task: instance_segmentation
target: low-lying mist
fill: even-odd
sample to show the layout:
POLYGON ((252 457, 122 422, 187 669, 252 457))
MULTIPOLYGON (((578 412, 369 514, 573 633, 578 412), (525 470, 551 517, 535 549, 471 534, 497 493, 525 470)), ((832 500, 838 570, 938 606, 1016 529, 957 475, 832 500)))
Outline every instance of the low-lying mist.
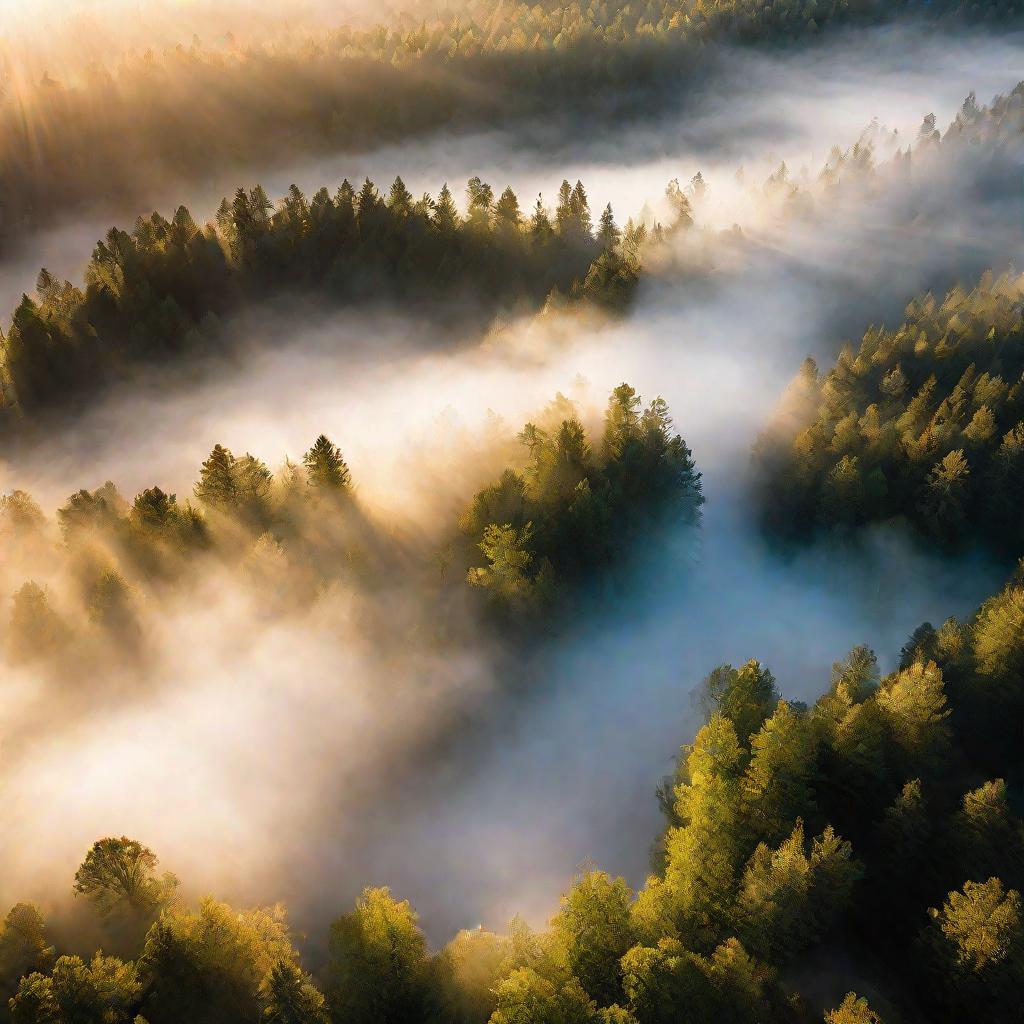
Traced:
MULTIPOLYGON (((697 278, 665 272, 647 286, 632 316, 620 322, 551 313, 493 330, 476 348, 452 352, 395 312, 311 318, 308 324, 246 321, 246 356, 185 390, 141 382, 48 439, 45 450, 4 469, 3 487, 26 487, 51 511, 75 488, 115 480, 127 496, 156 483, 185 497, 213 443, 253 453, 275 466, 325 432, 342 446, 362 507, 406 536, 441 538, 476 488, 497 474, 511 433, 561 390, 590 414, 621 379, 666 399, 705 476, 706 507, 699 551, 665 573, 641 562, 628 598, 562 635, 527 666, 529 696, 502 693, 509 666, 487 642, 435 655, 409 637, 403 602, 417 603, 416 587, 340 587, 324 595, 311 612, 267 619, 235 578, 213 570, 181 599, 154 603, 152 668, 111 670, 114 699, 62 712, 18 670, 7 677, 4 793, 14 811, 1 873, 4 899, 49 896, 99 833, 138 834, 194 892, 212 890, 239 903, 286 899, 299 925, 315 931, 365 884, 387 883, 414 901, 435 940, 481 920, 493 926, 517 911, 542 920, 578 862, 588 857, 638 883, 659 821, 653 788, 695 726, 690 693, 712 666, 757 657, 772 667, 787 698, 811 699, 827 685, 829 666, 859 642, 873 646, 888 669, 914 626, 968 611, 999 582, 1001 569, 976 558, 948 562, 922 554, 895 529, 880 530, 855 556, 815 549, 794 560, 775 554, 758 536, 745 486, 749 448, 805 354, 834 352, 843 334, 900 309, 926 277, 946 264, 913 263, 883 228, 885 197, 865 219, 861 204, 800 222, 799 244, 709 240, 718 269, 697 278)), ((72 690, 100 681, 65 681, 72 690)))
POLYGON ((252 166, 209 167, 197 178, 147 172, 144 162, 137 167, 141 180, 125 200, 111 195, 7 246, 0 264, 0 309, 10 311, 24 291, 31 291, 41 265, 60 277, 79 278, 92 246, 114 222, 125 226, 156 208, 168 214, 184 202, 198 221, 211 218, 220 200, 241 185, 262 182, 271 196, 282 195, 293 182, 310 194, 321 186, 369 177, 384 187, 400 173, 413 194, 436 191, 447 180, 458 197, 461 184, 476 174, 499 190, 510 183, 526 208, 539 191, 552 203, 561 177, 584 180, 593 199, 611 203, 622 221, 656 199, 668 179, 686 181, 700 170, 713 187, 701 213, 702 222, 725 228, 754 216, 746 191, 749 184, 760 184, 785 160, 795 180, 803 167, 816 176, 833 146, 852 146, 876 117, 904 148, 914 143, 923 115, 934 112, 940 128, 949 123, 969 91, 984 102, 1020 81, 1024 40, 1019 33, 964 30, 954 35, 934 28, 898 25, 866 30, 835 31, 814 46, 777 52, 723 48, 699 82, 668 91, 650 106, 650 117, 599 127, 588 120, 589 129, 554 107, 546 117, 511 119, 508 124, 483 131, 456 125, 365 151, 344 147, 333 155, 269 157, 252 166), (742 167, 744 183, 735 179, 742 167))
MULTIPOLYGON (((698 551, 655 569, 644 552, 625 598, 576 624, 522 666, 530 688, 508 693, 509 657, 489 640, 434 649, 416 631, 430 611, 414 581, 337 584, 300 612, 269 613, 248 591, 245 574, 210 565, 182 594, 152 598, 145 613, 154 655, 144 663, 111 665, 100 677, 43 680, 24 667, 5 665, 0 680, 0 799, 8 810, 0 859, 0 903, 29 898, 59 903, 88 844, 104 833, 138 836, 196 893, 208 891, 242 903, 287 901, 297 923, 313 932, 368 884, 388 884, 416 905, 433 940, 481 921, 493 927, 517 912, 543 920, 578 863, 588 857, 638 883, 660 820, 653 789, 695 727, 691 692, 715 664, 759 658, 772 669, 786 698, 811 700, 828 685, 829 666, 859 642, 873 646, 887 670, 914 626, 966 613, 997 585, 1004 569, 973 555, 950 561, 924 554, 896 526, 875 530, 856 553, 820 548, 785 558, 759 538, 747 486, 749 449, 805 355, 829 356, 872 321, 895 320, 912 295, 1019 257, 1019 189, 1006 182, 980 196, 978 161, 969 153, 919 163, 911 180, 891 179, 822 199, 805 215, 756 204, 733 176, 740 164, 759 182, 783 160, 816 173, 833 143, 851 144, 875 115, 908 146, 924 112, 948 123, 966 94, 1008 91, 1020 76, 1021 41, 966 33, 957 39, 890 30, 840 37, 806 54, 772 58, 740 55, 696 96, 680 97, 672 116, 604 141, 525 151, 512 133, 437 139, 261 175, 271 190, 369 174, 382 183, 400 172, 413 192, 477 174, 526 195, 555 192, 554 167, 624 214, 658 201, 666 179, 702 172, 711 187, 681 265, 654 273, 625 320, 556 313, 503 325, 458 351, 396 309, 248 317, 236 326, 240 355, 180 386, 143 376, 31 450, 0 461, 0 490, 28 489, 51 516, 72 491, 113 480, 127 497, 154 483, 185 498, 215 442, 278 466, 325 432, 342 448, 366 513, 392 530, 393 543, 439 544, 475 491, 501 471, 515 431, 560 391, 593 418, 621 380, 666 399, 703 475, 707 500, 698 551)), ((81 240, 106 228, 106 220, 65 225, 33 248, 35 264, 7 264, 0 285, 4 305, 29 286, 39 262, 74 277, 87 253, 81 240)), ((153 198, 210 214, 227 181, 153 198)), ((0 578, 6 593, 49 570, 1 551, 0 578)))

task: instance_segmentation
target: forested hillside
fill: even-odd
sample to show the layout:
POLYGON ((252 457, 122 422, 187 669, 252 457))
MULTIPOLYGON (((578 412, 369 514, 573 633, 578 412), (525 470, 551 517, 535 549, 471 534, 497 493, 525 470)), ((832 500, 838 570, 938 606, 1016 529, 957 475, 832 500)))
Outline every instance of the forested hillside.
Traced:
POLYGON ((1024 333, 1021 302, 1024 279, 1015 274, 987 274, 970 291, 957 287, 942 299, 926 294, 907 305, 905 322, 897 329, 870 328, 857 349, 845 348, 834 366, 823 373, 808 359, 788 393, 772 427, 759 444, 758 454, 764 521, 773 532, 791 539, 805 538, 818 530, 851 529, 868 523, 902 519, 931 542, 949 548, 986 544, 1002 554, 1018 556, 1024 549, 1020 515, 1024 444, 1024 333))
MULTIPOLYGON (((637 280, 647 228, 629 223, 623 234, 608 205, 595 221, 583 183, 562 183, 555 210, 549 213, 541 197, 526 210, 509 187, 500 194, 476 177, 467 184, 467 214, 462 217, 446 184, 436 197, 414 198, 398 176, 384 197, 368 179, 357 191, 345 180, 333 196, 325 187, 309 199, 295 186, 275 207, 260 186, 222 201, 215 223, 199 226, 183 206, 169 220, 157 213, 140 219, 131 233, 115 228, 95 247, 81 288, 41 271, 35 298, 24 297, 6 335, 0 333, 0 423, 6 429, 81 397, 86 380, 90 394, 131 366, 149 360, 178 361, 226 349, 225 319, 253 304, 289 294, 292 302, 315 302, 323 309, 386 303, 400 296, 407 308, 479 327, 500 311, 530 311, 556 292, 616 310, 627 305, 637 280)), ((686 197, 678 193, 678 214, 669 231, 691 223, 686 197)))
POLYGON ((11 909, 0 933, 0 983, 11 996, 10 1020, 23 1024, 81 1021, 342 1022, 416 1021, 659 1024, 677 1021, 797 1022, 817 1019, 797 986, 801 956, 810 948, 848 969, 875 997, 842 996, 842 978, 829 981, 837 1006, 825 1016, 830 1024, 927 1019, 1019 1021, 1024 945, 1019 891, 1024 880, 1024 824, 1015 811, 1021 779, 1017 747, 1024 718, 1024 588, 1016 576, 969 619, 917 630, 904 650, 898 671, 880 679, 875 655, 862 646, 834 665, 826 691, 812 707, 782 700, 772 673, 757 661, 714 669, 701 688, 706 720, 659 791, 667 826, 654 848, 654 871, 639 892, 594 867, 581 870, 546 929, 535 933, 519 918, 503 933, 463 931, 435 954, 429 951, 413 908, 385 888, 369 889, 331 927, 326 960, 307 975, 282 907, 237 910, 210 897, 195 906, 177 896, 178 878, 160 871, 155 853, 128 837, 101 839, 88 851, 73 881, 78 898, 89 901, 121 955, 70 955, 53 941, 37 908, 21 903, 11 909))
POLYGON ((767 4, 750 0, 659 0, 623 5, 596 3, 495 4, 492 0, 475 0, 439 10, 416 6, 370 28, 345 26, 279 43, 227 44, 186 39, 169 51, 117 54, 81 70, 70 56, 68 69, 23 67, 24 56, 10 45, 0 64, 0 244, 67 211, 136 196, 141 204, 153 204, 154 189, 249 165, 277 166, 283 157, 355 149, 434 130, 503 125, 520 117, 549 117, 582 110, 607 122, 617 111, 648 115, 667 87, 692 82, 710 67, 709 50, 719 42, 767 45, 812 38, 825 27, 883 23, 904 13, 930 19, 949 16, 982 26, 1019 13, 1011 0, 880 3, 876 0, 797 0, 767 4))

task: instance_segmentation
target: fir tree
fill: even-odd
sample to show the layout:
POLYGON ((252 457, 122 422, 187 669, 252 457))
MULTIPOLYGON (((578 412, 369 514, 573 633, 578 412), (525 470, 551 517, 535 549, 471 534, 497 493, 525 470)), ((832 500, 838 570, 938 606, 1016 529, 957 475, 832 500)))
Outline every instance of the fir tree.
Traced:
POLYGON ((238 496, 234 470, 235 460, 231 452, 220 444, 216 444, 208 457, 202 464, 199 481, 194 486, 195 496, 209 508, 226 509, 233 507, 238 496))
POLYGON ((324 435, 320 435, 303 457, 303 463, 306 468, 309 485, 322 492, 338 492, 348 489, 351 483, 349 470, 338 448, 324 435))

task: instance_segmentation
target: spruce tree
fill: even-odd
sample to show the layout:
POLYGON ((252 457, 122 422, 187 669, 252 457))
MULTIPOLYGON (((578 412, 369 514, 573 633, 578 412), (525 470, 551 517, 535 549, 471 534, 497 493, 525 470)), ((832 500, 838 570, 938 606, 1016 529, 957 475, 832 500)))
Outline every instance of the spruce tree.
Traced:
POLYGON ((195 496, 208 508, 227 509, 234 505, 238 496, 234 470, 235 459, 231 452, 220 444, 216 444, 207 459, 202 464, 199 481, 194 486, 195 496))
POLYGON ((434 223, 440 232, 447 234, 454 232, 459 224, 459 215, 451 192, 446 182, 440 190, 434 209, 434 223))
POLYGON ((413 198, 400 176, 396 176, 389 193, 387 204, 393 213, 402 217, 407 217, 412 210, 413 198))
POLYGON ((283 959, 272 968, 263 984, 264 1009, 263 1020, 268 1024, 327 1024, 328 1020, 324 997, 295 963, 283 959))
POLYGON ((582 236, 591 236, 593 229, 593 225, 589 207, 589 202, 582 182, 577 180, 570 197, 570 208, 572 216, 572 230, 582 236))
POLYGON ((303 457, 303 463, 306 468, 309 485, 322 492, 341 491, 350 487, 350 473, 339 449, 322 433, 303 457))
POLYGON ((605 208, 600 217, 597 238, 604 250, 614 249, 621 237, 621 232, 615 222, 611 204, 609 203, 605 208))
POLYGON ((567 180, 563 180, 560 187, 555 217, 558 234, 564 237, 571 233, 573 224, 572 188, 567 180))
POLYGON ((511 187, 506 187, 499 198, 494 211, 496 222, 502 227, 508 229, 518 229, 522 218, 517 196, 511 187))
POLYGON ((543 246, 550 240, 554 233, 550 218, 543 202, 543 197, 539 194, 536 201, 530 221, 529 232, 535 246, 543 246))

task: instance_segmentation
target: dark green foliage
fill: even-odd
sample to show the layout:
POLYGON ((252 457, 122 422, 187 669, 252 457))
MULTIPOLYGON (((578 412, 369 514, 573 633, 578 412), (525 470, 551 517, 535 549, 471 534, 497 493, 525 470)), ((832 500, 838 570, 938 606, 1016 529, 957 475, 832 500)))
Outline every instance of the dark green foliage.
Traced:
MULTIPOLYGON (((569 190, 557 233, 522 223, 515 195, 507 188, 495 206, 492 188, 475 177, 469 184, 469 217, 461 219, 446 186, 437 200, 414 201, 399 177, 384 201, 368 179, 357 195, 346 181, 333 197, 324 188, 309 201, 295 185, 275 208, 262 188, 240 189, 220 206, 215 223, 199 227, 182 207, 170 222, 158 213, 140 219, 131 233, 114 228, 95 246, 82 289, 56 281, 44 270, 35 299, 25 295, 0 343, 0 427, 16 425, 18 410, 30 419, 85 395, 81 382, 89 381, 89 394, 133 363, 208 353, 228 344, 220 323, 231 314, 281 295, 314 292, 329 304, 344 306, 400 297, 405 307, 477 322, 504 308, 538 307, 550 293, 569 294, 576 283, 579 296, 620 309, 629 299, 638 276, 639 256, 593 237, 588 202, 581 182, 569 190)), ((229 468, 224 453, 213 452, 197 496, 210 508, 230 498, 229 468)))
POLYGON ((303 458, 303 463, 306 468, 309 485, 322 493, 339 492, 350 487, 351 482, 349 470, 336 446, 324 435, 320 435, 303 458))
POLYGON ((789 539, 805 536, 815 528, 848 530, 872 522, 903 518, 932 543, 951 549, 979 543, 1011 556, 1024 553, 1024 526, 1019 512, 1024 496, 1024 334, 1020 308, 1022 277, 985 275, 973 291, 954 288, 941 302, 929 294, 907 306, 905 323, 894 331, 871 328, 856 351, 846 347, 830 372, 820 376, 813 365, 802 370, 784 402, 776 427, 762 438, 758 449, 763 517, 770 530, 789 539))
POLYGON ((523 471, 507 469, 496 483, 478 493, 459 524, 469 544, 469 582, 486 590, 498 607, 514 612, 549 613, 584 582, 607 577, 639 545, 699 524, 702 504, 701 478, 686 443, 673 430, 666 403, 658 398, 641 411, 641 399, 627 383, 614 390, 605 419, 605 430, 599 450, 595 452, 571 405, 564 412, 556 407, 551 430, 529 422, 518 436, 528 458, 523 471))

